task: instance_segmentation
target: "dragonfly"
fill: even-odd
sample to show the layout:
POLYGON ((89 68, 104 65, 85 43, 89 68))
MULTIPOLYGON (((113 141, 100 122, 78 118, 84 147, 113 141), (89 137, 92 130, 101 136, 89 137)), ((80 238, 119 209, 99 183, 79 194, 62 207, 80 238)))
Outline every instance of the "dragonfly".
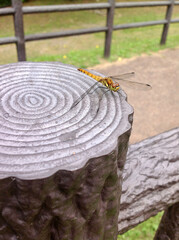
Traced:
POLYGON ((94 89, 96 85, 100 83, 105 87, 107 88, 107 91, 117 92, 121 88, 120 85, 123 85, 129 87, 135 88, 141 90, 149 90, 152 88, 151 85, 145 83, 141 83, 133 81, 128 80, 125 78, 128 78, 132 76, 134 76, 135 73, 134 72, 126 73, 120 75, 114 76, 103 77, 93 74, 86 70, 81 68, 78 68, 78 72, 79 71, 87 75, 96 80, 96 83, 93 85, 85 92, 73 103, 71 108, 75 107, 82 99, 94 89))

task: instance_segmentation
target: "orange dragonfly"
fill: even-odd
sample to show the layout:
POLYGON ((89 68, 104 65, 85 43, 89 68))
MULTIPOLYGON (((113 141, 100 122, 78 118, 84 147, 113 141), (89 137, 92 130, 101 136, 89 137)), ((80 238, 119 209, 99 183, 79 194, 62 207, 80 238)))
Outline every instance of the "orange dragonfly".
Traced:
POLYGON ((93 85, 85 92, 73 103, 71 108, 75 107, 88 93, 93 90, 96 85, 100 83, 104 86, 109 90, 115 92, 116 92, 120 89, 120 85, 125 85, 125 86, 134 88, 142 90, 149 90, 152 88, 151 85, 143 83, 136 82, 127 80, 126 78, 128 78, 134 75, 134 72, 122 74, 117 76, 102 77, 91 73, 84 69, 80 68, 78 70, 96 80, 97 82, 93 85))

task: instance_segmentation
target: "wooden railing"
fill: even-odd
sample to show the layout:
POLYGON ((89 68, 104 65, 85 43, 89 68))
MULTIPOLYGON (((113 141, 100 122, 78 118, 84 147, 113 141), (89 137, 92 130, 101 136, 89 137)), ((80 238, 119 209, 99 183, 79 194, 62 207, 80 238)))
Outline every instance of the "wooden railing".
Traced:
POLYGON ((175 5, 179 5, 179 1, 170 0, 166 1, 140 2, 131 2, 115 3, 115 0, 110 0, 106 3, 77 4, 60 5, 42 6, 29 6, 23 7, 21 1, 22 0, 12 0, 12 7, 4 8, 0 9, 0 16, 5 15, 14 15, 14 22, 15 36, 13 37, 0 38, 0 45, 4 44, 8 44, 15 43, 17 48, 18 61, 26 61, 25 42, 46 39, 79 35, 94 33, 99 32, 105 32, 105 38, 104 57, 110 57, 110 52, 112 36, 112 31, 116 30, 149 26, 156 25, 163 25, 163 30, 161 38, 160 44, 165 44, 167 36, 170 23, 178 23, 179 19, 172 19, 172 12, 175 5), (106 26, 86 29, 79 29, 75 30, 61 31, 53 33, 42 33, 31 35, 24 35, 23 18, 23 14, 27 14, 53 12, 77 11, 86 10, 93 10, 96 9, 107 9, 107 21, 106 26), (146 7, 155 7, 158 6, 167 6, 166 15, 165 19, 161 20, 153 21, 142 22, 122 24, 118 25, 113 25, 114 12, 115 8, 123 8, 146 7))
POLYGON ((0 134, 1 138, 0 159, 0 217, 1 221, 0 240, 40 240, 45 239, 62 240, 66 239, 91 240, 117 240, 118 233, 122 234, 161 211, 165 211, 155 236, 154 240, 179 240, 179 127, 141 141, 128 147, 128 143, 131 131, 133 118, 133 109, 126 101, 126 96, 121 92, 114 97, 112 94, 105 97, 104 101, 100 101, 99 91, 83 100, 76 108, 71 109, 75 99, 81 94, 82 88, 91 86, 92 79, 88 78, 74 67, 57 62, 36 63, 30 62, 0 65, 1 87, 1 109, 0 113, 1 129, 0 134))
POLYGON ((124 233, 153 216, 154 216, 163 209, 164 213, 157 231, 153 240, 162 240, 166 239, 177 240, 179 239, 179 167, 179 127, 171 130, 146 139, 138 143, 129 146, 127 157, 123 172, 123 178, 122 193, 120 207, 120 213, 118 219, 118 230, 120 234, 124 233))

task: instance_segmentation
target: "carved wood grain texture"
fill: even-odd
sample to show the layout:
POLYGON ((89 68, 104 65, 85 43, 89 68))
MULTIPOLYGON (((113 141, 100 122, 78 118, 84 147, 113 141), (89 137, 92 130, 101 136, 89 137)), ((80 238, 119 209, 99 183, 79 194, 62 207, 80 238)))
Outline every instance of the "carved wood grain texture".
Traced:
MULTIPOLYGON (((179 201, 179 128, 177 128, 150 138, 130 146, 129 149, 125 166, 124 165, 123 178, 122 193, 119 217, 118 220, 118 225, 119 233, 121 234, 127 231, 142 222, 155 215, 160 211, 164 210, 179 201)), ((179 217, 177 212, 177 216, 173 216, 174 219, 179 217)))

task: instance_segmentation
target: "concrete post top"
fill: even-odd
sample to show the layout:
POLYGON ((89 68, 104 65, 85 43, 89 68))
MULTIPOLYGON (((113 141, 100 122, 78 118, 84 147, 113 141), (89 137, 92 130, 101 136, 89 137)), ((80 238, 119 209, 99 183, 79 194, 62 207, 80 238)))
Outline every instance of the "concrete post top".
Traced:
POLYGON ((0 126, 0 178, 4 178, 12 176, 24 179, 30 179, 47 177, 61 169, 68 170, 75 170, 80 168, 85 165, 90 158, 101 156, 109 153, 113 151, 117 144, 118 137, 131 128, 131 119, 129 119, 133 112, 132 108, 126 101, 126 97, 123 91, 114 93, 108 92, 100 99, 105 89, 97 86, 95 90, 83 98, 75 107, 71 108, 75 100, 95 83, 95 80, 77 70, 77 67, 55 62, 34 63, 30 62, 22 62, 18 63, 10 64, 0 66, 0 126))

